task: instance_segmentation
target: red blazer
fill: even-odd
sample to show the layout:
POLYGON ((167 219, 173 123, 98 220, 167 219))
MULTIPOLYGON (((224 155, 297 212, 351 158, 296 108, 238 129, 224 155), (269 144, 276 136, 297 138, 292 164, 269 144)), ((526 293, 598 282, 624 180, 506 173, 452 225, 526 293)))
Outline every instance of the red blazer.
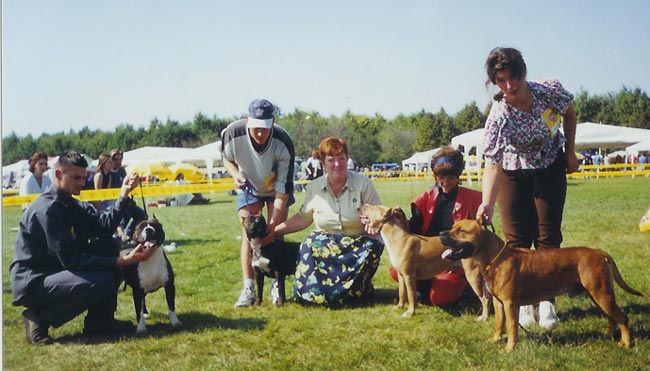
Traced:
MULTIPOLYGON (((477 191, 459 186, 455 203, 452 213, 452 218, 454 222, 468 218, 475 218, 478 208, 482 201, 482 193, 477 191)), ((438 202, 439 194, 439 187, 435 186, 414 199, 412 203, 420 210, 423 218, 422 229, 419 234, 425 235, 427 232, 438 202)))

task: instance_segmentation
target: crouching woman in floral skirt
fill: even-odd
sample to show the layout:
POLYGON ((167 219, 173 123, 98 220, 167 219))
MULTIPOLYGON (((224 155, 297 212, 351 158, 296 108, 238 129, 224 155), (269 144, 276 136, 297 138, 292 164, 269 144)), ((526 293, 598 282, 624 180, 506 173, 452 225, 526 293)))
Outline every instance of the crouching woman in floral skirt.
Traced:
POLYGON ((348 172, 347 163, 349 155, 345 140, 333 137, 329 137, 322 140, 319 146, 319 152, 326 174, 314 180, 308 185, 306 198, 300 210, 287 221, 276 226, 275 231, 276 236, 282 235, 306 229, 313 223, 316 229, 301 243, 299 263, 296 270, 293 294, 299 301, 321 304, 342 304, 349 298, 356 298, 371 294, 374 290, 372 279, 379 265, 384 246, 381 242, 366 234, 360 218, 362 204, 380 204, 380 198, 371 181, 365 175, 354 172, 348 172))

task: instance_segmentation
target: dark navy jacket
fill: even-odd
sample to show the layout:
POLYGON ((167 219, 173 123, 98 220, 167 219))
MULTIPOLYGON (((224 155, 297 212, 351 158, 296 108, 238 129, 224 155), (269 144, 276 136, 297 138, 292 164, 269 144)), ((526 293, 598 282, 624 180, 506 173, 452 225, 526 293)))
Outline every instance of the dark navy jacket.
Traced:
POLYGON ((15 247, 14 258, 9 268, 13 294, 13 305, 20 305, 22 297, 29 295, 30 285, 43 281, 48 275, 65 270, 97 270, 116 269, 116 257, 94 255, 90 246, 93 241, 99 238, 111 238, 122 216, 122 212, 129 200, 120 197, 114 207, 102 213, 93 213, 84 208, 81 202, 52 185, 26 209, 20 222, 15 247))

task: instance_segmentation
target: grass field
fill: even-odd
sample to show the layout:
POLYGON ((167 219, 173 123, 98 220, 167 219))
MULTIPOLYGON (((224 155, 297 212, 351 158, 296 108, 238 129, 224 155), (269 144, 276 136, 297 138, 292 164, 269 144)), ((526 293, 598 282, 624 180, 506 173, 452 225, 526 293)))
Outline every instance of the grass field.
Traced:
MULTIPOLYGON (((292 302, 279 309, 268 303, 268 286, 262 307, 233 309, 241 286, 239 259, 240 229, 235 216, 234 197, 222 193, 205 195, 213 200, 207 205, 167 208, 152 210, 165 226, 168 242, 177 242, 177 252, 168 255, 176 271, 177 312, 184 326, 173 330, 168 323, 162 290, 148 296, 148 335, 117 338, 85 339, 81 334, 83 315, 51 332, 57 343, 47 347, 27 346, 19 314, 23 308, 12 307, 8 268, 12 256, 17 224, 21 213, 19 207, 4 207, 2 218, 3 366, 5 370, 423 370, 639 370, 650 368, 650 304, 646 299, 630 295, 616 288, 618 303, 628 315, 637 347, 629 350, 620 348, 607 335, 607 321, 585 297, 558 297, 556 305, 561 322, 551 334, 536 328, 527 334, 520 330, 520 341, 512 354, 502 354, 503 344, 492 344, 487 341, 493 330, 493 317, 486 323, 474 322, 480 310, 479 300, 470 296, 448 308, 421 306, 415 317, 406 320, 396 308, 397 284, 390 279, 386 252, 374 281, 377 289, 374 299, 342 308, 306 307, 292 302)), ((638 221, 650 205, 650 179, 646 178, 570 180, 563 227, 565 246, 583 245, 605 249, 615 258, 625 280, 635 289, 650 295, 650 233, 639 233, 638 221)), ((375 184, 385 205, 400 205, 407 211, 410 200, 429 186, 431 181, 380 181, 375 184)), ((120 293, 117 318, 135 321, 130 289, 120 293)), ((299 241, 308 231, 288 236, 289 240, 299 241)), ((305 195, 298 193, 297 206, 305 195)), ((500 234, 498 216, 494 224, 500 234)))

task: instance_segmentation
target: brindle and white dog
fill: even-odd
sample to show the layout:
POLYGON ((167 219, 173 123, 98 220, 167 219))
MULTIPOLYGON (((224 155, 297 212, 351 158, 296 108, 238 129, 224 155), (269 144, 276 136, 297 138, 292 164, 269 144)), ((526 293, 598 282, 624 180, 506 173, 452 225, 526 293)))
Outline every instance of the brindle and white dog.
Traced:
MULTIPOLYGON (((137 333, 146 332, 145 317, 148 313, 145 300, 147 294, 164 287, 166 299, 169 311, 168 315, 172 326, 178 326, 182 324, 175 313, 175 294, 174 273, 172 267, 161 246, 165 239, 165 234, 162 224, 155 218, 142 221, 136 226, 133 237, 136 244, 143 244, 144 248, 156 249, 148 260, 123 267, 125 283, 132 288, 133 299, 137 318, 137 333)), ((121 250, 122 255, 128 254, 133 248, 121 250)))
POLYGON ((276 306, 282 306, 286 302, 285 285, 285 280, 287 276, 295 274, 295 270, 299 259, 299 243, 276 240, 269 244, 262 246, 261 241, 266 234, 267 230, 267 224, 263 214, 251 215, 242 219, 242 224, 246 232, 246 237, 250 241, 252 249, 252 265, 254 269, 257 287, 256 305, 260 305, 263 297, 264 276, 275 278, 278 284, 279 297, 276 306))

